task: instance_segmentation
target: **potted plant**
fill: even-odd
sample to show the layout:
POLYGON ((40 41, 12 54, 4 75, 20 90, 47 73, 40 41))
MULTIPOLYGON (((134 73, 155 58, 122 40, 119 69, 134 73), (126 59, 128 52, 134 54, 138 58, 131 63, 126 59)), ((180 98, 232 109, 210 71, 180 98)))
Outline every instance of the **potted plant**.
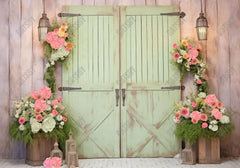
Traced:
POLYGON ((198 159, 199 163, 220 163, 220 145, 219 138, 227 135, 232 132, 233 127, 230 121, 230 115, 224 107, 221 101, 218 100, 214 94, 210 94, 206 95, 207 94, 203 92, 199 92, 201 93, 191 94, 190 98, 187 98, 186 101, 180 102, 175 105, 175 113, 174 120, 177 124, 175 132, 175 135, 180 139, 191 145, 198 143, 198 159))
POLYGON ((37 165, 42 165, 43 161, 49 156, 54 144, 55 139, 57 139, 62 147, 68 137, 68 133, 70 129, 71 125, 67 118, 67 114, 63 105, 62 104, 62 98, 55 99, 52 93, 50 88, 43 86, 38 93, 38 91, 32 91, 30 95, 27 95, 19 101, 16 101, 13 106, 14 106, 15 112, 13 115, 13 121, 9 131, 11 136, 15 139, 23 141, 26 145, 26 163, 36 166, 37 165))

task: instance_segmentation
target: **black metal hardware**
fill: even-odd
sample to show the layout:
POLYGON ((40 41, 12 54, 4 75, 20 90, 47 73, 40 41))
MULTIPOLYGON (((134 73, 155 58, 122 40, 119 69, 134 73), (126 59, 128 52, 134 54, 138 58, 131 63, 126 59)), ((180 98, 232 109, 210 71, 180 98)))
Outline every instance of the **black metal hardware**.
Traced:
POLYGON ((171 86, 169 87, 161 87, 161 89, 168 90, 184 90, 185 88, 185 86, 171 86))
POLYGON ((125 102, 126 94, 125 93, 126 89, 122 89, 122 94, 123 106, 125 106, 125 102))
POLYGON ((116 106, 118 106, 119 96, 119 89, 115 89, 116 99, 116 106))
POLYGON ((185 12, 174 12, 170 13, 160 13, 160 15, 174 16, 179 16, 181 18, 185 17, 186 13, 185 15, 185 12))
POLYGON ((59 87, 58 89, 59 91, 63 91, 76 90, 81 90, 83 88, 78 87, 80 88, 70 87, 59 87))
POLYGON ((81 14, 77 14, 67 13, 58 13, 58 16, 61 17, 70 17, 81 16, 81 14))

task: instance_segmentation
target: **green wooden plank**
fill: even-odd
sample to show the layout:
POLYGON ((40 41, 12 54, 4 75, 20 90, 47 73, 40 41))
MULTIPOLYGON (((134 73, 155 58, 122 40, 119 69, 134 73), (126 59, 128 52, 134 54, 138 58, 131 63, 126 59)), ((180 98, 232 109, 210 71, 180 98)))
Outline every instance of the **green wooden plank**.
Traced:
POLYGON ((142 33, 141 18, 140 16, 136 16, 136 59, 137 64, 135 70, 137 78, 137 82, 142 82, 142 65, 143 67, 142 62, 142 35, 141 31, 142 33))
POLYGON ((116 41, 114 44, 114 36, 113 38, 115 32, 113 31, 115 30, 119 30, 114 26, 113 21, 113 17, 109 17, 108 19, 109 23, 108 30, 109 28, 109 43, 108 41, 109 49, 109 58, 110 62, 109 66, 109 78, 110 83, 114 86, 115 82, 114 84, 115 77, 116 78, 114 73, 110 73, 111 72, 110 70, 112 70, 114 69, 115 72, 114 66, 115 65, 117 64, 114 61, 115 54, 117 54, 115 50, 117 49, 113 47, 116 47, 116 41))
POLYGON ((93 83, 94 80, 93 77, 94 79, 93 74, 93 63, 94 65, 93 58, 93 46, 92 48, 93 44, 93 16, 88 16, 88 38, 89 36, 88 41, 88 48, 89 54, 88 52, 89 59, 88 74, 88 79, 90 83, 93 83))
POLYGON ((169 39, 168 28, 168 16, 163 16, 163 26, 162 24, 163 30, 163 65, 164 83, 168 83, 169 77, 169 64, 168 66, 169 60, 169 54, 168 50, 169 52, 168 46, 169 48, 169 41, 168 37, 169 39))
POLYGON ((147 16, 147 57, 148 61, 147 68, 147 79, 149 83, 153 82, 153 55, 152 51, 153 47, 153 43, 152 41, 153 37, 152 26, 152 16, 147 16))
POLYGON ((159 76, 158 77, 159 83, 163 83, 164 81, 164 65, 163 67, 164 62, 163 64, 164 59, 163 54, 164 56, 163 43, 163 30, 162 23, 163 25, 163 20, 162 16, 158 16, 158 32, 157 30, 158 36, 158 53, 159 57, 158 58, 158 72, 159 76))
POLYGON ((143 64, 142 69, 143 82, 147 82, 148 73, 147 71, 147 67, 146 65, 148 64, 148 60, 147 57, 148 59, 147 53, 148 55, 147 50, 147 21, 146 16, 141 16, 142 20, 142 66, 143 64))
POLYGON ((131 43, 130 46, 131 53, 130 54, 131 63, 129 68, 127 70, 127 78, 131 79, 132 83, 136 83, 137 79, 136 81, 136 75, 135 73, 131 73, 132 68, 133 69, 136 69, 137 65, 136 54, 136 26, 134 20, 135 22, 136 18, 135 16, 131 16, 129 19, 129 29, 130 29, 129 31, 131 35, 130 36, 130 40, 131 38, 130 43, 131 43))
POLYGON ((98 25, 99 28, 98 33, 98 42, 99 48, 98 52, 99 62, 98 61, 99 67, 99 82, 102 83, 103 83, 104 79, 104 52, 103 54, 104 48, 103 49, 104 45, 104 37, 103 39, 104 32, 103 28, 105 27, 103 27, 104 21, 103 16, 99 16, 98 25))
POLYGON ((103 74, 104 78, 104 83, 109 83, 110 81, 109 82, 109 77, 111 72, 110 71, 110 66, 109 68, 110 63, 109 54, 109 40, 108 42, 109 36, 109 31, 108 29, 109 25, 109 21, 108 23, 109 16, 104 16, 103 19, 103 39, 104 39, 103 43, 104 47, 103 50, 104 64, 103 68, 104 76, 103 74))
POLYGON ((98 64, 99 56, 99 52, 98 52, 99 50, 98 37, 99 39, 98 34, 98 29, 99 31, 98 24, 98 17, 100 16, 93 16, 93 77, 94 83, 98 83, 99 81, 99 62, 98 64))
POLYGON ((153 72, 153 80, 154 82, 158 82, 159 73, 158 72, 158 57, 159 57, 158 53, 157 49, 158 51, 158 31, 157 20, 157 16, 152 16, 152 27, 153 33, 152 31, 153 37, 152 47, 153 54, 152 52, 153 56, 153 61, 151 62, 153 62, 152 66, 153 72))
MULTIPOLYGON (((126 69, 127 70, 123 71, 122 78, 122 80, 126 82, 127 83, 129 82, 130 83, 132 82, 132 78, 130 77, 129 79, 126 74, 128 69, 130 69, 131 65, 132 65, 131 50, 132 50, 131 41, 132 40, 131 37, 131 28, 130 31, 128 26, 127 28, 125 28, 123 33, 126 34, 127 38, 127 42, 126 40, 127 45, 127 49, 126 60, 127 60, 126 65, 127 63, 126 69)), ((126 19, 127 21, 132 18, 129 16, 127 16, 126 19)))

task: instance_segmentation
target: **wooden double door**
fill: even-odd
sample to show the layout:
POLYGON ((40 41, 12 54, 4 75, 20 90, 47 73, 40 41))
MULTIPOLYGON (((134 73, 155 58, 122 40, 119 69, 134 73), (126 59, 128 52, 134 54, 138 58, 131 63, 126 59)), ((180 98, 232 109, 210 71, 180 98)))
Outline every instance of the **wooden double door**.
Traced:
POLYGON ((66 13, 79 13, 83 16, 66 18, 65 20, 71 24, 73 29, 73 38, 74 48, 68 62, 68 68, 63 68, 63 79, 62 83, 66 90, 63 92, 64 104, 68 107, 71 117, 79 132, 75 137, 77 144, 77 148, 80 158, 147 157, 170 157, 175 155, 178 151, 178 144, 174 134, 175 125, 172 120, 172 105, 180 99, 180 90, 173 89, 180 85, 179 72, 171 63, 172 59, 170 53, 173 43, 179 40, 179 17, 175 16, 161 16, 160 13, 178 12, 177 6, 153 7, 109 7, 64 6, 63 11, 66 13))

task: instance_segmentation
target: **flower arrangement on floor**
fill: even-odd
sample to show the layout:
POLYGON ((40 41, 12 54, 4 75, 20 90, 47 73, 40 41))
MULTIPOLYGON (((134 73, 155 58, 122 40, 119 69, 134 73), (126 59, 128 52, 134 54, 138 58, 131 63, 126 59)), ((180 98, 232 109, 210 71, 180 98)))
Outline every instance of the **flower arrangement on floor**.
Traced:
POLYGON ((183 40, 178 44, 173 44, 173 50, 171 53, 174 58, 174 63, 179 69, 181 73, 181 80, 187 72, 192 72, 194 75, 194 82, 197 87, 196 89, 196 93, 192 93, 183 103, 182 101, 176 104, 174 110, 174 120, 177 124, 175 132, 176 136, 180 139, 188 142, 191 144, 195 143, 199 137, 209 138, 224 137, 232 132, 233 126, 230 120, 230 116, 226 108, 224 108, 222 102, 218 100, 214 94, 209 94, 209 90, 208 83, 206 79, 206 72, 207 66, 205 63, 201 54, 202 48, 198 43, 198 45, 190 44, 187 40, 183 40))
POLYGON ((53 168, 58 168, 62 165, 62 161, 61 158, 57 157, 52 157, 54 158, 46 158, 43 164, 46 168, 50 168, 55 167, 53 168))
POLYGON ((33 135, 39 135, 43 133, 47 137, 57 137, 61 145, 64 145, 65 141, 68 136, 68 132, 70 131, 71 125, 68 120, 66 111, 62 103, 62 99, 59 97, 58 99, 54 99, 50 88, 43 86, 39 92, 33 90, 30 95, 26 95, 22 100, 14 102, 15 113, 13 117, 13 122, 10 128, 10 136, 18 140, 22 140, 26 143, 33 143, 33 135))
POLYGON ((48 82, 49 86, 52 90, 53 94, 55 92, 56 82, 55 75, 54 77, 54 72, 56 68, 56 62, 59 62, 65 64, 65 61, 68 57, 73 47, 72 38, 71 40, 72 33, 71 29, 68 28, 68 24, 64 22, 60 25, 56 22, 54 22, 52 27, 49 28, 50 32, 49 31, 46 37, 46 41, 43 43, 44 49, 44 55, 48 62, 46 65, 46 71, 44 75, 44 79, 48 82))

